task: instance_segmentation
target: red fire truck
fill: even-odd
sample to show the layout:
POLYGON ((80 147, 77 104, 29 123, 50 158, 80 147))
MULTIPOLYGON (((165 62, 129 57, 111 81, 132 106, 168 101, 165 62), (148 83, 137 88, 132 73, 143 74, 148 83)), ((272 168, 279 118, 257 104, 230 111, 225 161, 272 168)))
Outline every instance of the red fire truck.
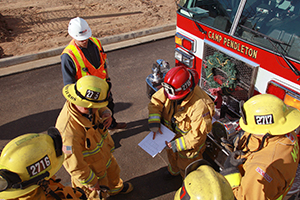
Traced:
MULTIPOLYGON (((221 168, 225 157, 229 154, 220 144, 220 137, 229 137, 238 131, 239 107, 239 102, 259 93, 268 93, 276 95, 283 100, 286 104, 300 109, 300 0, 180 0, 177 12, 177 23, 175 39, 176 46, 175 53, 176 65, 184 65, 188 68, 196 69, 200 77, 200 87, 215 100, 217 113, 212 133, 208 135, 206 152, 213 161, 221 168)), ((168 69, 168 63, 163 60, 157 60, 152 69, 152 73, 146 79, 149 98, 159 88, 164 74, 168 69)))

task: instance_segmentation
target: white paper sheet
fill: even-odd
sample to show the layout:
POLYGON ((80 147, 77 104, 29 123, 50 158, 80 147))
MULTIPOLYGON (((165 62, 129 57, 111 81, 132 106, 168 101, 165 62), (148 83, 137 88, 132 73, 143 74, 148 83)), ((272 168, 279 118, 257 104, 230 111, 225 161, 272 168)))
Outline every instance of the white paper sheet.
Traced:
POLYGON ((161 134, 158 132, 157 131, 154 141, 153 138, 153 132, 151 131, 138 145, 149 154, 153 157, 154 157, 164 149, 166 145, 165 142, 166 141, 170 142, 175 136, 175 133, 168 129, 168 128, 161 124, 161 127, 160 127, 163 134, 161 134))

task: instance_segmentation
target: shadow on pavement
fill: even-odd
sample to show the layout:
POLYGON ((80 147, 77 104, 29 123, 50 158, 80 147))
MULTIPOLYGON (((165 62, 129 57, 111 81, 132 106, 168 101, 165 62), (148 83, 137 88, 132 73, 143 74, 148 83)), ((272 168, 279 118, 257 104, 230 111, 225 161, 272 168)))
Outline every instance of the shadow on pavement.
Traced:
POLYGON ((52 110, 39 113, 27 116, 0 126, 1 140, 10 140, 16 137, 26 133, 40 133, 46 131, 49 127, 54 126, 61 109, 55 109, 57 110, 52 110))
POLYGON ((115 143, 115 147, 116 149, 120 147, 121 147, 120 140, 121 142, 121 139, 127 138, 132 136, 144 132, 142 131, 147 131, 149 130, 148 125, 148 119, 141 119, 143 120, 139 120, 127 123, 127 128, 123 131, 121 131, 113 133, 112 137, 115 143))
POLYGON ((107 198, 110 200, 120 200, 118 199, 127 200, 127 199, 134 200, 145 200, 154 199, 166 194, 177 190, 181 187, 182 181, 182 180, 181 176, 174 177, 172 180, 166 180, 163 178, 163 174, 166 169, 167 171, 166 167, 162 167, 156 171, 137 177, 133 178, 127 181, 132 183, 134 187, 134 189, 131 193, 124 195, 118 195, 107 198), (139 183, 141 183, 146 183, 143 185, 139 183))
POLYGON ((132 103, 116 102, 118 103, 114 103, 114 113, 120 112, 129 108, 132 106, 132 103))
MULTIPOLYGON (((26 133, 40 133, 46 131, 49 127, 54 126, 55 126, 56 120, 61 110, 62 109, 55 109, 27 116, 16 120, 5 124, 1 126, 0 125, 1 140, 10 140, 16 137, 26 133)), ((128 108, 132 106, 131 105, 130 103, 116 103, 115 106, 115 112, 119 112, 128 108)))

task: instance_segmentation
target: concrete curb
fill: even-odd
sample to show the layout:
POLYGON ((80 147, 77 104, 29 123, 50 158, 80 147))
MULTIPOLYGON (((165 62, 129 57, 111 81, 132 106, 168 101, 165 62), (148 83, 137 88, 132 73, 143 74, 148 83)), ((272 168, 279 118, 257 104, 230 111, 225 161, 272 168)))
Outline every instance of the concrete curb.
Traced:
MULTIPOLYGON (((177 25, 173 24, 163 26, 155 27, 150 29, 146 29, 140 30, 118 35, 101 38, 99 38, 106 52, 140 44, 157 40, 165 38, 175 36, 176 26, 177 25)), ((0 59, 0 77, 22 72, 43 67, 60 63, 60 55, 65 47, 61 47, 53 49, 47 51, 34 54, 25 55, 19 56, 15 56, 7 58, 0 59)))

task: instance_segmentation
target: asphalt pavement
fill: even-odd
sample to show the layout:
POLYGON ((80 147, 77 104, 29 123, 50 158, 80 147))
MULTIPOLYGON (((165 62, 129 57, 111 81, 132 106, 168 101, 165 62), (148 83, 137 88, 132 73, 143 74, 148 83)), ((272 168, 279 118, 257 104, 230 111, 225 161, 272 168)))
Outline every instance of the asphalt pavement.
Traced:
MULTIPOLYGON (((172 180, 163 180, 163 173, 166 169, 168 161, 165 151, 153 158, 140 148, 138 144, 149 132, 147 123, 148 113, 147 107, 149 100, 146 93, 146 84, 145 79, 151 72, 151 68, 154 62, 158 59, 164 59, 170 62, 170 66, 175 65, 174 56, 174 52, 175 46, 174 42, 175 26, 172 28, 160 28, 161 31, 149 34, 145 30, 141 36, 133 38, 128 38, 127 35, 134 35, 133 33, 123 36, 124 40, 111 43, 107 43, 103 42, 103 46, 108 53, 109 72, 113 85, 112 91, 115 104, 115 116, 118 122, 127 122, 129 126, 125 129, 110 132, 115 142, 116 149, 114 154, 121 168, 121 178, 125 181, 130 181, 134 186, 133 192, 126 195, 119 195, 109 199, 139 200, 156 199, 160 200, 173 199, 176 191, 180 187, 182 182, 181 177, 177 177, 172 180)), ((60 52, 56 49, 49 53, 50 57, 42 57, 45 55, 39 55, 41 59, 36 59, 36 55, 27 55, 22 58, 10 58, 11 60, 0 61, 0 86, 1 90, 0 101, 0 133, 0 145, 1 149, 12 139, 24 133, 42 133, 46 132, 47 128, 54 125, 57 117, 65 101, 61 92, 63 85, 60 67, 59 54, 52 56, 53 52, 60 52)), ((70 176, 62 167, 56 175, 61 178, 64 185, 70 185, 70 176)))

